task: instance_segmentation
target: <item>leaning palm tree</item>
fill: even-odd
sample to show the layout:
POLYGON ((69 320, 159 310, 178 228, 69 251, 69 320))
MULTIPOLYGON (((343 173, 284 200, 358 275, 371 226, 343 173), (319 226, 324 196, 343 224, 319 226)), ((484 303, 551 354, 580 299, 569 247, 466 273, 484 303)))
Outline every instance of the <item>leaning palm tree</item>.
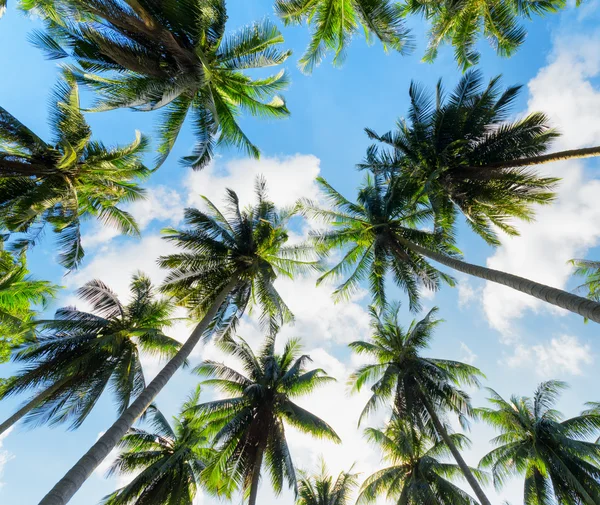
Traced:
POLYGON ((17 257, 4 250, 0 249, 0 363, 7 361, 10 357, 12 350, 21 344, 27 338, 35 338, 30 324, 38 313, 35 307, 41 308, 45 307, 48 301, 56 295, 57 287, 46 281, 37 280, 30 276, 26 264, 26 257, 22 254, 17 257))
POLYGON ((439 46, 446 42, 453 46, 455 59, 463 70, 478 63, 480 55, 476 48, 480 35, 486 38, 499 56, 509 57, 519 48, 526 38, 527 32, 519 23, 519 19, 529 20, 533 15, 542 15, 556 12, 566 6, 566 0, 550 0, 527 2, 521 2, 517 0, 487 0, 483 1, 467 0, 446 0, 438 2, 430 2, 426 0, 409 0, 404 8, 406 14, 420 14, 432 23, 429 34, 429 45, 423 61, 431 62, 436 58, 439 46))
MULTIPOLYGON (((376 502, 385 492, 386 498, 403 505, 421 505, 427 503, 443 505, 477 505, 478 502, 451 481, 461 477, 461 469, 456 465, 439 460, 450 455, 450 450, 444 441, 434 442, 422 432, 417 431, 400 419, 394 418, 385 429, 368 428, 364 431, 369 441, 380 448, 383 460, 390 465, 368 476, 361 487, 357 503, 359 505, 376 502)), ((469 440, 463 435, 453 434, 448 436, 455 447, 463 448, 469 445, 469 440)), ((481 480, 486 481, 486 475, 476 469, 469 470, 481 480)))
POLYGON ((2 398, 32 391, 34 396, 20 409, 0 425, 0 434, 23 417, 31 425, 71 423, 71 428, 78 428, 88 416, 108 385, 112 389, 117 400, 119 415, 127 408, 133 398, 143 391, 145 384, 139 351, 161 356, 172 356, 180 346, 179 342, 165 335, 162 329, 171 325, 174 304, 168 300, 157 299, 155 290, 147 277, 139 273, 133 276, 130 287, 131 297, 129 303, 123 304, 109 287, 99 280, 92 280, 76 291, 81 300, 91 306, 91 312, 80 311, 73 307, 60 308, 53 319, 36 321, 41 329, 36 340, 26 344, 14 354, 13 360, 25 366, 5 382, 0 393, 2 398))
POLYGON ((307 49, 299 62, 300 70, 309 74, 323 59, 327 51, 334 51, 333 65, 340 65, 344 60, 348 44, 355 33, 362 27, 369 43, 375 36, 383 45, 385 51, 389 49, 403 53, 412 47, 409 31, 405 27, 400 7, 387 0, 351 0, 346 2, 342 0, 276 0, 275 5, 276 12, 286 25, 306 22, 312 26, 311 40, 307 49))
POLYGON ((372 357, 374 362, 360 367, 349 379, 354 391, 360 391, 367 383, 371 383, 372 395, 362 413, 359 422, 377 407, 386 404, 391 405, 396 416, 409 422, 419 430, 441 437, 455 459, 481 504, 490 504, 473 473, 467 465, 448 432, 443 416, 448 413, 457 414, 462 424, 466 426, 466 419, 472 412, 469 396, 457 387, 461 385, 479 386, 478 377, 483 375, 477 368, 460 362, 424 357, 421 353, 430 345, 434 328, 442 321, 435 318, 437 308, 432 309, 420 322, 413 320, 406 331, 398 323, 399 305, 392 305, 381 310, 371 309, 371 337, 369 341, 357 341, 350 344, 352 351, 372 357))
POLYGON ((102 505, 193 505, 196 494, 201 485, 201 474, 215 452, 212 447, 205 423, 191 413, 190 408, 198 403, 201 390, 199 386, 182 406, 179 415, 175 417, 173 427, 158 409, 154 408, 145 421, 151 425, 151 431, 133 428, 125 435, 119 444, 122 451, 108 471, 108 476, 136 474, 131 482, 104 498, 102 505))
POLYGON ((160 258, 161 266, 171 269, 163 288, 175 297, 199 322, 179 352, 159 373, 142 393, 122 415, 40 502, 44 505, 64 505, 146 409, 175 373, 182 365, 203 336, 207 337, 217 329, 227 336, 246 309, 256 303, 261 309, 260 322, 272 332, 283 322, 291 320, 293 316, 273 285, 278 275, 292 278, 296 274, 315 270, 319 265, 309 257, 310 248, 302 245, 285 246, 288 236, 285 226, 297 209, 276 210, 273 203, 266 199, 266 182, 260 177, 256 183, 257 203, 241 211, 236 193, 227 190, 227 210, 224 214, 206 198, 207 212, 188 208, 184 216, 189 229, 166 231, 166 239, 185 251, 160 258))
POLYGON ((324 460, 322 459, 320 473, 312 476, 304 474, 298 484, 298 499, 295 505, 350 505, 350 499, 353 492, 356 488, 358 484, 358 474, 352 473, 352 469, 347 472, 341 472, 335 480, 328 473, 324 460))
POLYGON ((554 408, 560 392, 566 386, 563 382, 551 380, 540 384, 534 394, 533 398, 512 396, 508 401, 489 388, 493 408, 477 409, 478 416, 502 432, 491 442, 498 446, 481 460, 480 466, 492 469, 495 487, 501 488, 510 477, 524 475, 524 505, 550 505, 556 503, 568 505, 600 503, 600 447, 593 440, 600 430, 600 417, 593 413, 586 413, 563 421, 561 413, 554 408))
POLYGON ((141 156, 148 146, 148 140, 138 134, 134 143, 123 147, 108 148, 100 142, 91 140, 91 131, 80 109, 78 87, 71 72, 64 72, 61 81, 55 90, 51 105, 50 125, 53 132, 53 142, 47 143, 0 106, 0 224, 10 232, 27 234, 24 239, 20 234, 14 246, 20 248, 36 243, 45 226, 50 226, 58 235, 58 243, 61 248, 60 263, 68 269, 76 268, 83 258, 84 252, 81 243, 81 221, 94 218, 127 234, 140 233, 133 217, 118 205, 143 198, 144 193, 136 181, 149 177, 150 172, 141 162, 141 156))
POLYGON ((98 1, 76 0, 55 0, 49 13, 42 1, 27 3, 47 13, 47 32, 38 34, 37 41, 51 58, 73 57, 83 70, 77 73, 77 77, 99 93, 100 98, 93 110, 106 110, 125 107, 141 111, 164 110, 160 126, 159 165, 166 159, 189 112, 197 141, 192 153, 182 161, 195 168, 202 168, 211 159, 215 144, 235 146, 258 158, 259 150, 242 131, 237 119, 241 112, 273 118, 285 117, 289 114, 284 102, 277 94, 288 84, 283 71, 269 77, 251 78, 243 71, 280 65, 292 53, 276 48, 284 41, 277 27, 267 20, 249 26, 225 37, 226 13, 225 0, 171 0, 160 2, 149 0, 116 0, 98 1))
POLYGON ((459 259, 458 251, 453 245, 453 227, 444 222, 445 215, 438 216, 418 185, 404 178, 390 177, 383 171, 377 171, 368 177, 359 191, 357 202, 353 203, 335 190, 322 178, 317 179, 330 203, 330 208, 324 208, 310 201, 303 201, 302 206, 306 214, 328 224, 332 229, 312 232, 317 248, 325 256, 331 251, 341 249, 344 254, 341 260, 321 277, 339 277, 350 273, 334 293, 339 296, 348 296, 356 290, 363 279, 368 279, 376 303, 383 306, 385 301, 384 276, 390 272, 394 281, 408 293, 411 309, 418 309, 419 288, 423 285, 430 289, 437 289, 440 279, 452 284, 452 278, 438 271, 426 261, 425 257, 460 272, 509 287, 580 315, 596 322, 600 322, 600 303, 508 273, 468 263, 459 259), (423 228, 429 221, 432 231, 423 228))
POLYGON ((307 370, 306 365, 310 360, 309 356, 300 354, 301 348, 298 340, 292 339, 287 342, 281 354, 274 353, 275 336, 268 336, 259 355, 255 354, 247 343, 241 338, 224 339, 220 344, 224 351, 241 361, 244 371, 240 372, 221 363, 208 361, 200 365, 196 370, 200 375, 211 377, 203 383, 213 385, 227 394, 226 398, 198 405, 193 410, 222 425, 215 435, 214 441, 219 452, 216 458, 210 462, 205 473, 209 486, 214 486, 226 475, 240 483, 248 496, 248 505, 256 504, 261 469, 264 465, 268 469, 273 489, 280 494, 285 479, 290 487, 296 490, 296 474, 286 439, 284 422, 307 434, 340 442, 339 438, 332 428, 318 417, 297 405, 293 400, 334 379, 320 369, 307 370))
POLYGON ((491 245, 500 245, 499 240, 494 230, 498 229, 510 235, 517 235, 518 231, 512 223, 516 220, 531 220, 534 216, 532 205, 552 203, 554 196, 553 190, 559 179, 541 176, 528 167, 559 160, 600 155, 600 147, 582 149, 546 154, 552 142, 559 134, 549 126, 549 120, 543 113, 535 112, 515 121, 509 121, 512 107, 522 86, 512 86, 502 90, 498 77, 491 79, 486 87, 481 71, 469 71, 462 78, 452 93, 446 95, 440 80, 434 95, 413 82, 409 88, 410 104, 406 120, 399 120, 396 130, 380 135, 367 128, 368 135, 381 143, 382 149, 377 146, 370 147, 365 161, 360 167, 410 179, 427 195, 438 214, 446 214, 452 223, 457 212, 464 215, 468 225, 491 245))

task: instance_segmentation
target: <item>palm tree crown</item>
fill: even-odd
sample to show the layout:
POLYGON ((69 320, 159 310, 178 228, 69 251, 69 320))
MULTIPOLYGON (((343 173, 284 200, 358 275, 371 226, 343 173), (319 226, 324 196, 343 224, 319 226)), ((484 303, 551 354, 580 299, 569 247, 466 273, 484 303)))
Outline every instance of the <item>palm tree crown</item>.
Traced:
POLYGON ((195 410, 209 417, 219 428, 214 438, 220 453, 210 464, 207 473, 208 482, 215 486, 224 472, 240 483, 250 492, 250 505, 254 505, 263 457, 274 489, 279 494, 285 479, 291 488, 296 488, 296 475, 285 436, 284 422, 304 432, 320 438, 326 438, 339 442, 339 438, 332 428, 321 419, 294 403, 293 399, 311 392, 318 387, 334 379, 320 369, 307 370, 306 365, 310 360, 309 356, 300 354, 301 349, 298 340, 292 339, 287 342, 281 354, 274 353, 275 337, 268 337, 259 355, 255 355, 249 345, 241 338, 223 340, 220 344, 225 352, 241 361, 243 374, 219 362, 207 361, 195 369, 200 375, 211 377, 203 383, 214 385, 228 396, 224 399, 198 405, 195 410))
POLYGON ((244 28, 230 36, 224 36, 227 16, 224 0, 171 0, 160 2, 152 0, 110 0, 106 1, 60 0, 53 5, 57 12, 46 12, 48 32, 37 36, 38 42, 52 58, 73 57, 83 70, 77 76, 101 95, 95 110, 105 110, 124 107, 147 111, 165 107, 160 126, 159 165, 166 159, 189 112, 197 139, 192 154, 182 160, 188 165, 201 169, 210 159, 216 142, 244 149, 250 155, 258 157, 259 151, 240 128, 237 119, 241 112, 277 118, 289 115, 284 101, 275 94, 287 86, 287 79, 283 71, 269 77, 254 79, 247 76, 245 70, 275 66, 284 62, 291 52, 275 48, 284 40, 275 25, 266 20, 244 28))
MULTIPOLYGON (((476 505, 478 502, 451 481, 461 478, 461 469, 456 465, 439 460, 450 456, 450 450, 443 441, 434 442, 422 432, 416 431, 399 418, 395 418, 385 429, 368 428, 365 432, 370 442, 378 446, 382 453, 382 459, 389 465, 368 477, 363 484, 357 501, 358 505, 375 502, 383 494, 395 503, 410 505, 421 505, 425 503, 433 503, 443 505, 476 505)), ((450 436, 454 444, 460 448, 468 447, 469 441, 464 435, 454 434, 450 436)), ((475 469, 470 469, 480 480, 485 480, 485 474, 475 469)))
POLYGON ((438 216, 445 215, 446 224, 453 223, 456 210, 463 213, 472 229, 492 245, 500 245, 494 227, 515 236, 518 232, 510 222, 515 218, 528 220, 533 217, 532 204, 543 204, 551 202, 554 195, 551 191, 559 179, 540 176, 526 167, 511 166, 511 162, 544 153, 558 133, 548 127, 548 118, 542 113, 533 113, 514 122, 507 122, 511 107, 521 87, 513 86, 501 91, 498 76, 485 85, 480 71, 469 71, 462 78, 453 92, 446 97, 440 80, 433 97, 424 89, 412 82, 409 91, 411 103, 406 120, 399 121, 395 131, 379 135, 367 129, 368 135, 383 144, 384 150, 374 146, 369 149, 366 160, 360 167, 383 172, 390 176, 407 178, 420 187, 420 192, 427 194, 438 216))
POLYGON ((341 472, 335 480, 328 473, 324 459, 321 463, 320 474, 311 476, 303 473, 301 480, 298 483, 298 499, 295 505, 350 505, 351 501, 351 496, 358 484, 358 474, 352 473, 352 469, 347 472, 341 472))
POLYGON ((185 218, 188 229, 180 230, 169 229, 165 231, 165 238, 185 251, 160 258, 160 265, 171 270, 164 282, 163 289, 172 295, 195 316, 200 317, 212 306, 217 295, 232 282, 233 287, 220 307, 211 327, 217 327, 223 332, 230 332, 249 305, 256 303, 261 309, 261 322, 269 326, 270 331, 275 331, 282 322, 290 321, 293 316, 273 285, 277 275, 293 278, 294 274, 314 271, 319 265, 310 258, 311 248, 305 245, 287 246, 288 234, 286 228, 288 221, 296 212, 296 208, 277 210, 272 202, 267 199, 265 179, 259 177, 256 182, 257 203, 242 210, 236 193, 228 189, 226 196, 227 207, 224 214, 208 199, 204 198, 208 210, 186 209, 185 218))
POLYGON ((411 310, 418 310, 420 306, 419 299, 421 286, 434 291, 438 289, 441 280, 453 286, 453 279, 432 267, 422 256, 411 251, 400 241, 399 237, 410 242, 416 242, 450 255, 455 255, 455 249, 449 244, 446 235, 423 230, 421 226, 431 220, 434 214, 430 207, 421 202, 414 203, 414 192, 403 185, 387 182, 383 173, 369 174, 359 191, 356 203, 349 201, 334 189, 322 178, 317 179, 330 204, 330 208, 321 208, 312 202, 305 200, 301 204, 306 214, 329 225, 332 229, 313 233, 316 249, 325 256, 332 250, 342 249, 344 254, 341 260, 321 277, 320 281, 328 277, 337 277, 349 274, 346 279, 333 293, 339 298, 346 298, 358 289, 361 281, 368 279, 371 293, 376 303, 383 306, 385 302, 385 275, 390 273, 396 284, 407 293, 411 310))
POLYGON ((24 255, 16 257, 6 251, 0 249, 0 363, 7 361, 10 357, 12 349, 20 345, 27 336, 33 336, 31 333, 32 329, 30 325, 37 313, 34 306, 44 307, 49 300, 55 296, 57 287, 46 281, 36 280, 30 276, 26 264, 26 259, 24 255))
POLYGON ((92 308, 91 312, 82 312, 73 307, 66 307, 58 310, 53 320, 38 321, 41 331, 37 340, 15 353, 14 360, 27 365, 8 380, 2 391, 2 397, 33 390, 43 396, 41 401, 31 400, 32 409, 26 413, 28 422, 36 424, 48 423, 55 424, 70 421, 72 429, 80 426, 109 384, 116 397, 119 412, 125 410, 132 399, 144 389, 145 381, 138 351, 167 356, 176 353, 180 343, 162 333, 164 329, 172 324, 173 305, 170 301, 157 299, 150 280, 142 274, 135 274, 131 283, 131 299, 127 305, 122 304, 115 293, 100 280, 92 280, 78 290, 78 296, 92 308), (44 391, 50 391, 50 395, 44 395, 44 391))
POLYGON ((501 434, 491 441, 498 446, 481 460, 480 467, 491 468, 496 487, 501 488, 512 475, 525 476, 524 501, 525 505, 548 505, 558 503, 569 505, 600 503, 600 446, 588 440, 600 431, 600 417, 592 411, 563 421, 560 412, 554 409, 560 391, 566 387, 565 383, 558 381, 548 381, 540 384, 532 398, 512 396, 508 402, 490 388, 492 408, 477 409, 478 416, 486 422, 500 430, 501 434))
POLYGON ((28 233, 24 238, 18 238, 15 247, 25 247, 36 242, 44 227, 49 224, 58 235, 58 241, 61 248, 60 263, 68 269, 77 267, 83 257, 80 226, 83 219, 96 218, 108 225, 117 227, 122 233, 137 234, 138 229, 133 217, 118 205, 143 198, 143 192, 136 181, 147 177, 151 172, 141 163, 141 155, 146 149, 148 140, 138 134, 136 140, 128 146, 108 148, 100 142, 91 140, 91 131, 80 110, 78 87, 72 74, 65 72, 54 93, 50 122, 54 137, 52 143, 47 143, 0 106, 0 224, 11 232, 28 233))
POLYGON ((137 473, 132 482, 112 493, 103 500, 103 505, 193 505, 196 494, 201 483, 201 474, 207 463, 214 455, 204 423, 188 410, 198 403, 200 394, 199 386, 194 393, 184 403, 178 416, 174 418, 173 428, 159 410, 154 407, 150 407, 146 421, 151 427, 151 431, 134 428, 122 439, 119 445, 122 451, 108 471, 108 475, 137 473))
POLYGON ((425 0, 409 0, 404 8, 407 13, 421 14, 431 22, 429 47, 423 60, 430 62, 437 56, 439 46, 444 43, 452 44, 456 61, 463 70, 478 63, 480 54, 475 48, 481 33, 500 56, 509 57, 516 51, 525 40, 527 32, 518 22, 519 18, 529 19, 534 15, 541 15, 558 11, 566 6, 566 0, 547 0, 527 2, 521 2, 517 0, 492 0, 478 1, 472 0, 429 2, 425 0))
POLYGON ((434 308, 420 321, 413 320, 406 330, 401 327, 398 320, 399 305, 392 305, 382 310, 370 309, 372 319, 370 341, 354 341, 349 345, 354 352, 372 358, 373 362, 360 367, 349 377, 354 391, 360 391, 366 384, 371 383, 372 395, 361 415, 361 419, 379 406, 387 404, 393 406, 395 414, 403 418, 410 419, 421 429, 425 429, 429 422, 427 410, 424 406, 423 397, 428 397, 440 412, 456 412, 463 422, 472 413, 469 396, 455 386, 462 385, 479 386, 478 377, 483 375, 478 369, 470 365, 454 361, 425 357, 420 354, 428 348, 433 337, 434 329, 443 321, 435 318, 438 309, 434 308))
POLYGON ((362 27, 369 43, 374 37, 380 40, 387 52, 388 49, 403 52, 412 46, 408 31, 404 25, 401 9, 388 0, 352 0, 348 2, 337 0, 275 0, 275 10, 285 24, 301 24, 304 20, 313 26, 310 44, 299 62, 300 70, 309 74, 323 59, 327 51, 334 51, 333 64, 338 65, 343 62, 348 45, 353 35, 362 27))

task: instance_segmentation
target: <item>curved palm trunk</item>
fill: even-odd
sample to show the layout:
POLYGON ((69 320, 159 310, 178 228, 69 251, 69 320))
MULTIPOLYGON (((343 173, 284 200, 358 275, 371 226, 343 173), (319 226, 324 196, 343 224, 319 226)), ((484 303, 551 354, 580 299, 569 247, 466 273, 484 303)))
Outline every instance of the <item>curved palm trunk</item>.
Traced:
POLYGON ((491 503, 484 492, 460 453, 452 441, 446 429, 441 422, 438 417, 433 406, 425 394, 421 392, 421 398, 427 411, 431 418, 437 432, 442 438, 452 453, 457 463, 470 486, 477 497, 481 505, 491 505, 491 503))
POLYGON ((115 422, 63 477, 38 504, 40 505, 65 505, 116 445, 148 407, 174 374, 183 364, 199 341, 202 335, 227 297, 235 287, 239 278, 235 276, 223 289, 218 295, 213 304, 204 317, 197 325, 188 339, 178 352, 167 364, 136 399, 115 422))
POLYGON ((254 463, 252 473, 252 478, 250 486, 250 491, 248 505, 256 505, 258 490, 260 476, 260 472, 262 464, 264 450, 263 447, 259 448, 256 461, 254 463))
POLYGON ((467 274, 512 288, 526 294, 530 295, 543 301, 565 309, 591 320, 600 323, 600 303, 584 298, 580 296, 521 277, 489 268, 471 264, 425 248, 397 236, 398 242, 415 253, 420 254, 446 266, 467 274))
POLYGON ((491 169, 506 168, 530 166, 543 164, 551 162, 572 159, 578 159, 599 156, 600 154, 600 146, 570 150, 561 151, 544 155, 524 158, 519 159, 508 162, 500 162, 492 163, 478 167, 471 167, 469 168, 486 169, 491 169))
POLYGON ((26 404, 1 424, 0 425, 0 435, 10 428, 13 425, 32 410, 44 402, 48 398, 51 396, 67 382, 71 378, 66 378, 57 382, 53 385, 43 391, 26 404))

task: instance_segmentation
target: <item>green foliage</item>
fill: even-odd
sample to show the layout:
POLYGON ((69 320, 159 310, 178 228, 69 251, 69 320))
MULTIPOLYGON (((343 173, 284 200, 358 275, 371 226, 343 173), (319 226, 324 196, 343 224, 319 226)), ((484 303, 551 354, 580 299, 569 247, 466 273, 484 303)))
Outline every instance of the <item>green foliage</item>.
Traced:
POLYGON ((596 261, 581 259, 574 259, 569 261, 575 268, 574 275, 578 276, 585 277, 585 282, 576 288, 576 290, 585 292, 585 296, 590 299, 596 301, 600 301, 600 262, 596 261))
POLYGON ((362 413, 359 422, 378 407, 385 405, 392 405, 395 415, 410 422, 420 430, 431 431, 431 424, 428 411, 425 405, 426 398, 442 416, 448 412, 457 414, 462 424, 467 426, 467 419, 472 413, 469 395, 457 387, 461 385, 479 386, 478 378, 483 375, 477 368, 461 362, 424 357, 420 353, 428 348, 433 337, 433 331, 442 321, 435 318, 438 309, 434 308, 420 321, 413 320, 406 331, 400 326, 398 320, 399 306, 393 305, 381 310, 371 309, 371 335, 369 341, 357 341, 350 344, 351 349, 358 354, 370 357, 374 362, 360 366, 350 377, 349 381, 354 391, 360 391, 366 384, 371 384, 372 395, 362 413))
MULTIPOLYGON (((429 503, 444 505, 476 505, 478 502, 451 481, 461 478, 461 470, 457 465, 441 461, 451 456, 449 448, 442 442, 434 442, 423 433, 416 431, 396 417, 384 430, 369 428, 364 431, 369 440, 381 450, 383 459, 389 465, 368 477, 363 484, 357 501, 358 505, 374 502, 383 495, 396 503, 406 505, 421 505, 429 503)), ((469 441, 464 435, 450 435, 455 446, 461 448, 468 446, 469 441)), ((486 475, 475 469, 470 469, 479 479, 485 481, 486 475)))
POLYGON ((439 46, 447 42, 453 46, 455 59, 463 70, 478 63, 480 55, 476 48, 479 39, 482 35, 496 51, 499 56, 506 57, 512 56, 524 41, 527 34, 525 29, 519 25, 519 18, 530 20, 533 15, 542 15, 556 12, 566 6, 566 0, 536 0, 524 2, 520 0, 445 0, 438 2, 432 2, 425 0, 408 0, 404 7, 405 13, 420 14, 431 23, 429 35, 429 46, 423 59, 427 62, 431 62, 436 58, 439 46))
POLYGON ((584 412, 579 416, 564 420, 561 413, 553 408, 560 393, 567 385, 559 381, 548 381, 540 384, 532 398, 512 396, 508 402, 493 390, 489 389, 491 396, 489 400, 493 407, 477 409, 477 415, 502 433, 491 442, 498 447, 489 453, 480 461, 480 466, 492 470, 495 486, 499 489, 513 476, 524 476, 524 505, 552 505, 556 503, 571 505, 586 503, 597 503, 600 499, 600 446, 588 440, 600 432, 600 416, 593 410, 584 412))
POLYGON ((139 350, 154 355, 170 357, 180 348, 180 343, 164 334, 162 329, 173 324, 172 314, 174 307, 170 300, 158 299, 150 280, 140 272, 132 277, 130 300, 127 305, 122 304, 115 293, 100 280, 91 280, 76 292, 82 301, 91 307, 91 312, 78 311, 75 307, 65 307, 57 310, 54 320, 38 320, 39 334, 37 340, 23 345, 14 355, 14 360, 25 365, 2 387, 1 398, 33 390, 34 396, 49 389, 53 392, 27 414, 26 421, 31 425, 70 423, 72 428, 79 428, 108 385, 116 397, 119 413, 123 412, 134 398, 146 387, 139 355, 139 350))
POLYGON ((222 483, 224 475, 245 489, 249 489, 257 467, 263 461, 269 473, 273 489, 279 494, 286 480, 290 488, 296 488, 296 474, 286 439, 284 422, 311 436, 340 442, 339 438, 330 426, 318 417, 297 405, 293 400, 298 397, 309 394, 317 388, 335 379, 329 376, 321 369, 308 370, 309 356, 301 354, 299 340, 293 339, 287 341, 281 354, 275 353, 275 336, 268 336, 258 356, 242 338, 221 340, 219 344, 224 351, 241 363, 244 372, 238 371, 222 363, 206 361, 194 370, 199 374, 210 378, 202 383, 217 387, 225 395, 224 399, 198 405, 191 410, 210 418, 215 430, 215 440, 218 456, 208 464, 205 474, 209 488, 218 488, 222 483))
POLYGON ((452 93, 447 97, 439 80, 434 97, 417 84, 412 83, 409 90, 411 104, 406 119, 399 120, 396 130, 380 136, 367 128, 367 134, 384 146, 370 146, 365 161, 359 167, 409 181, 419 186, 419 194, 427 195, 435 212, 439 225, 449 227, 454 224, 457 212, 461 212, 473 230, 491 245, 500 245, 495 228, 515 236, 519 233, 512 223, 515 218, 528 221, 533 219, 532 205, 552 203, 557 178, 542 177, 526 167, 511 167, 511 163, 522 158, 543 154, 559 133, 548 127, 548 119, 544 114, 534 113, 509 123, 511 108, 520 91, 520 86, 513 86, 501 91, 499 77, 493 78, 486 87, 480 71, 469 71, 462 78, 452 93))
POLYGON ((329 203, 329 208, 323 208, 308 200, 302 200, 301 205, 304 213, 330 226, 329 230, 312 232, 317 251, 324 256, 341 248, 343 254, 342 259, 319 279, 347 277, 333 294, 338 299, 347 299, 359 289, 361 281, 368 281, 373 300, 380 306, 384 306, 386 301, 385 286, 385 276, 390 273, 394 283, 408 294, 411 310, 416 311, 420 309, 420 289, 424 287, 430 290, 438 290, 441 281, 453 285, 453 279, 433 267, 420 255, 406 247, 406 242, 414 243, 454 257, 456 250, 449 242, 446 234, 426 231, 423 226, 433 220, 434 213, 423 197, 415 201, 415 188, 396 180, 389 181, 380 171, 368 176, 359 191, 356 203, 349 201, 334 189, 323 179, 319 178, 318 182, 329 203))
POLYGON ((132 428, 119 444, 122 451, 108 471, 107 476, 122 475, 134 475, 133 481, 104 498, 102 505, 193 505, 194 499, 201 484, 201 475, 207 464, 215 455, 205 424, 202 419, 192 413, 190 408, 198 403, 200 394, 199 386, 183 405, 178 416, 174 418, 173 428, 159 410, 152 406, 147 410, 151 411, 146 417, 146 422, 152 427, 150 431, 132 428))
POLYGON ((124 2, 117 0, 56 0, 51 9, 46 9, 46 0, 29 3, 47 16, 46 31, 37 35, 36 40, 50 58, 72 57, 82 69, 75 72, 79 80, 98 92, 99 97, 94 110, 106 110, 124 107, 142 111, 163 109, 159 130, 161 142, 159 147, 158 166, 166 159, 188 114, 197 139, 191 155, 181 160, 188 166, 203 168, 212 158, 215 145, 232 145, 255 157, 259 156, 259 150, 246 136, 238 124, 238 118, 242 112, 270 118, 286 117, 289 113, 284 102, 277 94, 287 85, 288 79, 283 71, 266 78, 250 78, 244 71, 280 65, 292 53, 276 48, 284 41, 276 26, 267 20, 246 27, 230 35, 224 35, 227 16, 224 0, 169 0, 158 3, 151 0, 124 2))
POLYGON ((358 474, 352 473, 352 469, 347 472, 341 472, 335 480, 328 473, 324 460, 322 460, 320 473, 316 475, 312 475, 303 474, 301 479, 298 483, 298 497, 296 505, 351 505, 350 497, 352 493, 356 488, 358 484, 358 474))
POLYGON ((16 258, 6 251, 0 249, 0 363, 7 361, 10 357, 12 350, 27 340, 34 340, 35 336, 31 324, 38 313, 37 308, 44 308, 49 300, 56 295, 57 287, 46 281, 36 280, 30 276, 26 264, 25 256, 21 255, 16 258))
POLYGON ((91 131, 79 107, 79 91, 72 74, 65 72, 55 91, 51 105, 50 123, 53 134, 52 144, 45 142, 0 106, 0 224, 10 232, 18 234, 13 246, 19 250, 36 243, 47 225, 57 234, 60 251, 59 262, 68 269, 77 268, 84 255, 81 240, 80 224, 83 220, 94 218, 127 234, 138 234, 138 229, 133 217, 118 205, 142 199, 144 192, 135 181, 148 177, 150 172, 141 162, 141 156, 148 146, 148 140, 138 133, 135 142, 123 147, 108 148, 98 141, 91 140, 91 131))
POLYGON ((412 47, 409 31, 405 28, 400 7, 387 0, 276 0, 275 5, 276 12, 286 25, 307 23, 312 26, 311 39, 308 47, 299 62, 300 69, 306 73, 311 73, 315 66, 319 65, 328 50, 334 52, 333 65, 341 65, 345 59, 347 47, 353 35, 362 27, 368 42, 374 37, 380 41, 386 51, 392 50, 404 53, 412 47))
POLYGON ((279 211, 267 198, 265 180, 259 177, 256 182, 256 204, 241 210, 237 194, 229 189, 226 194, 226 207, 223 214, 209 199, 203 198, 208 210, 185 209, 185 221, 189 228, 181 230, 165 229, 165 237, 184 252, 161 257, 158 263, 164 268, 170 269, 162 289, 171 295, 195 317, 200 319, 213 304, 215 299, 228 284, 237 280, 235 286, 221 306, 209 330, 217 329, 224 335, 230 334, 247 307, 257 306, 261 309, 260 322, 274 333, 282 323, 292 320, 293 316, 273 284, 278 275, 292 278, 297 274, 313 271, 319 266, 311 257, 311 248, 305 245, 285 246, 288 236, 286 225, 297 209, 283 209, 279 211))

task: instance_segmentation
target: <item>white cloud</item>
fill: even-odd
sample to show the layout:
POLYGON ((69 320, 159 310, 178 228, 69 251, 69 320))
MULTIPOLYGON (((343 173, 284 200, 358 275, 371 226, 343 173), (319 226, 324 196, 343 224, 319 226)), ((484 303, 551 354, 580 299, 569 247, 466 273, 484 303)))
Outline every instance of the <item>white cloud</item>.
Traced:
POLYGON ((468 364, 473 365, 477 358, 477 355, 463 342, 461 342, 460 347, 461 350, 463 354, 462 355, 460 359, 463 362, 468 364))
POLYGON ((474 288, 468 277, 460 275, 458 279, 457 285, 458 293, 458 304, 460 309, 465 308, 469 306, 478 295, 480 295, 480 289, 474 288))
MULTIPOLYGON (((15 458, 15 455, 9 451, 3 448, 3 444, 6 437, 12 432, 13 428, 12 426, 4 432, 5 433, 0 434, 0 479, 2 479, 5 466, 11 460, 15 458)), ((0 488, 5 484, 0 480, 0 488)))
POLYGON ((544 377, 554 377, 558 374, 582 375, 584 365, 590 365, 595 361, 589 345, 580 343, 576 336, 563 335, 553 339, 548 343, 543 343, 531 346, 520 344, 516 346, 513 354, 506 359, 506 364, 512 368, 526 367, 533 368, 538 375, 544 377))
MULTIPOLYGON (((582 161, 569 161, 546 165, 540 168, 540 173, 549 176, 558 176, 562 178, 556 202, 549 206, 538 207, 535 222, 519 223, 520 237, 503 237, 503 244, 487 262, 489 267, 523 276, 555 287, 564 288, 572 270, 567 262, 570 258, 585 255, 586 250, 600 243, 600 198, 600 181, 587 179, 582 161)), ((592 81, 600 72, 600 54, 597 50, 600 35, 593 38, 569 37, 564 35, 557 39, 551 60, 529 83, 529 111, 543 111, 550 117, 551 121, 564 135, 553 145, 555 150, 570 149, 600 144, 600 123, 597 118, 600 107, 600 87, 592 81)), ((514 323, 528 311, 551 310, 556 314, 566 313, 534 298, 497 284, 487 283, 483 292, 483 305, 490 324, 508 338, 515 333, 514 323)), ((600 166, 598 160, 591 160, 588 165, 597 170, 600 166)))
POLYGON ((269 198, 278 206, 291 206, 301 197, 317 199, 319 195, 315 179, 320 173, 320 160, 312 155, 297 155, 279 158, 269 157, 264 157, 259 160, 249 159, 232 160, 222 168, 218 161, 210 164, 207 168, 201 171, 191 172, 185 184, 189 190, 187 205, 199 205, 203 202, 199 195, 207 195, 215 205, 219 206, 227 188, 234 190, 238 195, 242 206, 250 204, 254 201, 254 187, 257 175, 262 175, 266 178, 269 198))

